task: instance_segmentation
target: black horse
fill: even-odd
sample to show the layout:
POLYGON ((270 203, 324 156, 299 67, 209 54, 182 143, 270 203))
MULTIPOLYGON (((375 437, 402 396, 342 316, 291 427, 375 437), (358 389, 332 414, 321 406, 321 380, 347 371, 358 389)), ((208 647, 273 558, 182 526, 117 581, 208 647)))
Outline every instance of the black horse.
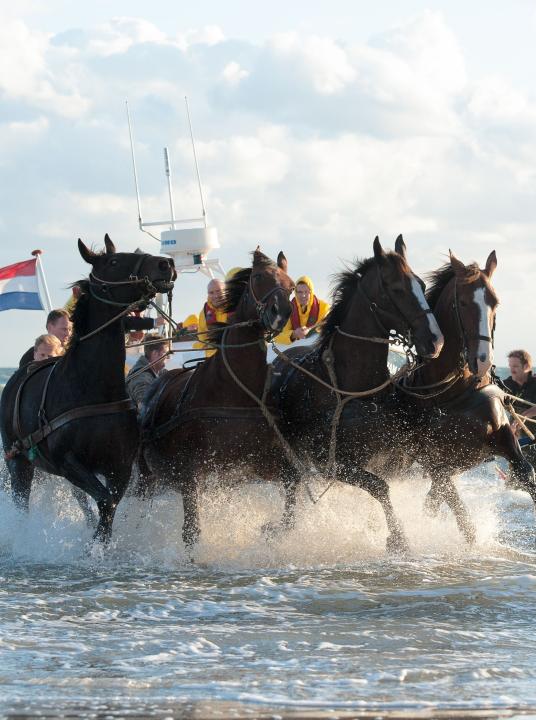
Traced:
POLYGON ((173 261, 167 258, 135 253, 117 253, 111 240, 105 235, 106 252, 94 253, 79 239, 78 244, 81 257, 93 267, 89 278, 78 283, 82 291, 73 315, 73 336, 64 356, 21 368, 10 378, 2 394, 0 409, 1 434, 11 481, 13 500, 22 509, 28 509, 35 466, 64 477, 95 500, 99 511, 99 522, 94 536, 105 541, 110 538, 115 511, 129 481, 133 459, 138 446, 138 428, 135 408, 127 396, 125 385, 125 341, 121 319, 128 311, 146 303, 158 292, 171 292, 175 275, 173 261))
MULTIPOLYGON (((377 448, 390 443, 389 435, 381 429, 382 401, 388 391, 389 381, 387 361, 390 329, 412 337, 418 352, 424 357, 436 357, 442 348, 443 337, 424 296, 422 283, 407 264, 404 240, 400 235, 395 244, 396 252, 384 252, 377 237, 374 242, 374 256, 356 265, 355 269, 340 273, 335 289, 333 306, 322 327, 319 340, 313 348, 293 348, 284 354, 287 359, 298 358, 299 368, 288 365, 282 357, 275 362, 277 372, 273 390, 278 400, 282 416, 281 429, 291 445, 300 455, 309 457, 328 480, 336 479, 368 491, 383 507, 389 532, 387 542, 389 550, 404 550, 406 546, 404 534, 390 501, 388 485, 383 479, 367 470, 367 465, 377 448), (326 384, 322 384, 300 369, 311 373, 326 384)), ((292 495, 287 492, 285 517, 291 518, 292 495)))

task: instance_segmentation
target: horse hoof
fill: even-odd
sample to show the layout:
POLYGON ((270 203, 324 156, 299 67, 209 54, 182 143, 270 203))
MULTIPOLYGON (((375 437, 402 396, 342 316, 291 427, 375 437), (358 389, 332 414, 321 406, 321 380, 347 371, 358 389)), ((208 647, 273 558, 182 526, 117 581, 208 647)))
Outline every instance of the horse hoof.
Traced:
POLYGON ((471 524, 465 525, 462 531, 467 544, 473 546, 476 542, 476 528, 471 524))
POLYGON ((404 535, 401 531, 393 531, 387 536, 386 547, 387 551, 390 555, 401 556, 409 554, 409 545, 404 535))

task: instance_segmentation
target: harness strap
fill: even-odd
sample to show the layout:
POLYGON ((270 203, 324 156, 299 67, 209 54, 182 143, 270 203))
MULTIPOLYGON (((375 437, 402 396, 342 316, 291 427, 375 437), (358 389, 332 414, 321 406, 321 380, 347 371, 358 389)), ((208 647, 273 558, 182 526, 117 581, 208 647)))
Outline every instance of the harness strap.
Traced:
POLYGON ((124 400, 107 403, 97 404, 73 408, 57 416, 32 433, 19 440, 19 445, 22 450, 27 450, 36 446, 52 433, 71 421, 83 418, 123 413, 125 412, 136 411, 135 404, 129 398, 124 400))

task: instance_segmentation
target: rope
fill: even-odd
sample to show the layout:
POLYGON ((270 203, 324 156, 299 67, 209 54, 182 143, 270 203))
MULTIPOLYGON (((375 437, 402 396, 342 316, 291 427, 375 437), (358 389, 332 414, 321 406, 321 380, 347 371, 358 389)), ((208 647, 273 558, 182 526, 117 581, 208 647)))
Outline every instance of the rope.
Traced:
POLYGON ((296 369, 311 378, 331 391, 339 395, 348 396, 348 398, 357 398, 370 396, 378 393, 382 391, 390 385, 396 383, 398 379, 413 372, 413 368, 407 363, 394 374, 388 378, 385 382, 378 386, 364 391, 348 391, 342 390, 332 384, 326 382, 313 373, 307 370, 300 365, 289 358, 275 346, 272 341, 272 348, 277 356, 296 369))
MULTIPOLYGON (((240 389, 258 405, 269 426, 273 431, 278 439, 289 461, 297 472, 301 475, 308 470, 303 463, 283 436, 273 416, 262 399, 255 395, 240 379, 232 369, 229 362, 226 351, 227 345, 223 344, 221 355, 226 369, 230 376, 240 389)), ((313 497, 308 483, 305 483, 310 500, 314 504, 318 501, 313 497)), ((229 329, 229 328, 224 331, 224 339, 229 329)))

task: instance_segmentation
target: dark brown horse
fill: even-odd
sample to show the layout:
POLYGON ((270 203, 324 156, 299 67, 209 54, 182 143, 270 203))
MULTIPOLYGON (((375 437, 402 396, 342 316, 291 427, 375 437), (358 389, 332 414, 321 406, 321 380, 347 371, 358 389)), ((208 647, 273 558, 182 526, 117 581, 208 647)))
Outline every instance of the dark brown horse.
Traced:
POLYGON ((334 478, 365 490, 382 504, 388 527, 388 549, 404 550, 406 546, 404 534, 391 504, 388 485, 384 480, 364 468, 377 449, 390 441, 381 428, 382 408, 381 402, 388 391, 388 341, 391 329, 404 335, 409 346, 414 343, 421 356, 430 358, 439 355, 443 342, 442 334, 425 300, 422 283, 409 267, 404 243, 401 236, 396 241, 396 252, 384 252, 377 237, 374 243, 374 256, 356 265, 355 269, 341 273, 335 288, 333 306, 323 325, 319 339, 313 348, 290 349, 285 355, 300 359, 300 367, 343 392, 358 393, 380 388, 378 392, 366 397, 348 399, 337 421, 338 406, 336 393, 280 359, 276 363, 278 375, 274 388, 282 414, 281 427, 286 438, 297 452, 312 459, 318 470, 330 474, 326 481, 334 478))
POLYGON ((73 336, 65 356, 20 369, 10 378, 2 394, 0 412, 2 439, 10 474, 13 499, 20 508, 27 510, 35 466, 65 478, 96 501, 100 517, 95 537, 106 540, 110 537, 116 507, 123 495, 130 477, 132 464, 139 441, 136 412, 125 390, 125 340, 120 315, 153 297, 158 292, 170 292, 175 274, 172 259, 143 254, 117 252, 107 234, 105 238, 106 251, 96 255, 79 240, 78 247, 83 259, 93 267, 88 279, 77 282, 83 293, 77 302, 73 318, 73 336))
POLYGON ((230 474, 244 479, 251 472, 265 479, 278 479, 283 475, 291 480, 292 473, 285 464, 282 448, 254 398, 267 398, 269 387, 267 372, 265 335, 272 336, 281 331, 290 316, 291 308, 289 297, 294 285, 286 273, 287 265, 281 252, 276 265, 258 250, 253 253, 253 266, 238 272, 226 285, 225 310, 234 313, 233 323, 220 331, 220 350, 194 370, 169 372, 154 384, 146 400, 146 410, 142 418, 142 466, 145 459, 153 474, 159 477, 164 485, 174 487, 181 491, 184 511, 183 540, 188 548, 192 548, 200 533, 198 506, 199 492, 207 475, 216 471, 221 479, 230 474))
POLYGON ((468 541, 474 541, 475 529, 453 482, 453 477, 497 456, 504 457, 510 462, 514 481, 527 491, 536 503, 536 486, 532 467, 523 456, 518 442, 511 429, 502 401, 502 391, 490 382, 489 371, 493 362, 492 339, 498 300, 490 281, 497 264, 495 252, 491 252, 482 271, 476 264, 465 265, 451 254, 450 263, 430 276, 432 284, 426 296, 446 339, 443 349, 438 357, 426 363, 396 393, 386 427, 392 438, 384 453, 389 461, 381 474, 404 473, 415 460, 431 479, 431 488, 426 501, 426 509, 434 515, 445 501, 454 513, 459 527, 468 541))

